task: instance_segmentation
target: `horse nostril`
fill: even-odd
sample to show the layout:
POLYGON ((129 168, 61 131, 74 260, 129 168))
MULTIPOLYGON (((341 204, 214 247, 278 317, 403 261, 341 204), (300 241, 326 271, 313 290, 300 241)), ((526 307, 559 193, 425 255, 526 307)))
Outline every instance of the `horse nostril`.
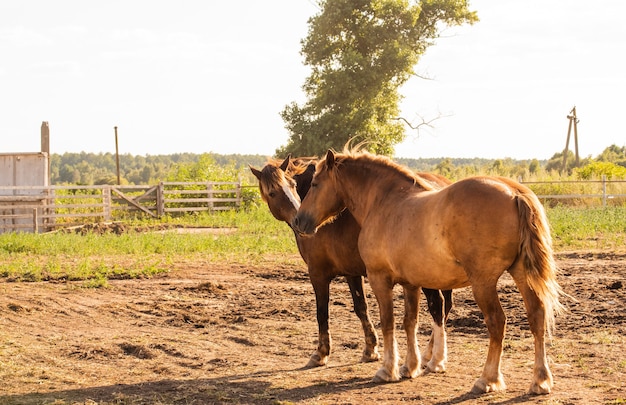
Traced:
POLYGON ((299 222, 299 219, 297 215, 296 218, 295 216, 292 222, 293 227, 298 228, 300 220, 299 222))

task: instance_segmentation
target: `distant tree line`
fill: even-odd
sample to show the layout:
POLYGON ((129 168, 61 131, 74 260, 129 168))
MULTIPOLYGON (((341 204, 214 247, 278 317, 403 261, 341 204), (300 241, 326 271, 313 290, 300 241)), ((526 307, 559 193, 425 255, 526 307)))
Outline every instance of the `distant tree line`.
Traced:
MULTIPOLYGON (((201 178, 203 174, 207 175, 228 167, 233 171, 232 175, 236 180, 238 175, 249 164, 260 166, 266 162, 267 157, 260 155, 224 155, 209 153, 202 154, 186 153, 178 153, 169 155, 139 155, 123 154, 119 156, 120 184, 155 184, 161 181, 187 181, 216 180, 212 178, 201 178), (190 173, 196 173, 197 179, 189 178, 190 173)), ((85 152, 75 153, 66 152, 62 154, 51 154, 51 183, 56 185, 67 184, 87 185, 102 184, 117 184, 117 165, 115 155, 111 153, 89 153, 85 152)))
MULTIPOLYGON (((468 158, 396 158, 397 162, 417 171, 427 171, 439 173, 453 180, 480 174, 499 175, 514 178, 560 177, 574 176, 581 179, 599 178, 603 175, 610 179, 626 179, 626 146, 611 145, 595 158, 590 156, 582 159, 578 167, 574 167, 575 159, 572 152, 568 152, 566 172, 562 172, 563 152, 556 153, 549 160, 532 160, 468 158)), ((120 155, 120 175, 122 184, 156 184, 161 181, 236 181, 241 179, 251 184, 255 184, 247 165, 262 167, 269 157, 261 155, 223 154, 207 153, 202 154, 186 153, 178 153, 169 155, 120 155)), ((109 153, 79 153, 51 154, 51 183, 56 185, 67 184, 78 185, 117 184, 116 155, 109 153)))

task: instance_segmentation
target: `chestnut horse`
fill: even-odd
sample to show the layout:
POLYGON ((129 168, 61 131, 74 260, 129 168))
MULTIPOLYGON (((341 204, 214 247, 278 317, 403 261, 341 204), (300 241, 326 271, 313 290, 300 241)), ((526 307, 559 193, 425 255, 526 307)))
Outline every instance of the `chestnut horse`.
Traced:
POLYGON ((325 158, 318 163, 310 191, 304 199, 293 222, 294 229, 305 236, 324 230, 324 225, 347 207, 361 227, 358 243, 359 250, 367 269, 367 277, 379 304, 384 346, 383 364, 374 377, 374 381, 396 381, 403 377, 416 377, 421 371, 416 335, 418 308, 409 305, 405 309, 405 327, 407 331, 407 353, 405 364, 399 369, 394 327, 392 292, 393 285, 399 283, 415 294, 423 287, 442 290, 471 286, 476 301, 483 314, 489 334, 489 346, 485 366, 472 391, 479 393, 506 389, 501 370, 501 360, 506 319, 497 294, 497 283, 503 272, 508 270, 521 293, 535 343, 534 375, 530 391, 537 394, 550 393, 554 381, 548 366, 544 338, 554 324, 554 315, 564 308, 558 301, 562 292, 557 282, 549 227, 543 208, 535 195, 527 188, 509 179, 497 177, 476 177, 464 179, 439 190, 435 189, 421 177, 385 158, 364 152, 345 152, 338 155, 329 150, 325 158))
MULTIPOLYGON (((327 363, 331 348, 331 339, 329 331, 329 284, 336 276, 345 276, 353 299, 354 310, 361 322, 365 338, 365 347, 361 362, 378 361, 378 338, 369 317, 368 309, 363 290, 363 278, 366 274, 365 266, 358 252, 357 243, 360 228, 349 211, 344 211, 330 224, 322 229, 313 237, 303 238, 294 232, 299 251, 308 268, 309 276, 316 295, 317 317, 319 333, 318 346, 310 358, 307 367, 321 366, 327 363)), ((260 170, 250 167, 253 174, 257 177, 262 198, 267 204, 274 217, 291 225, 301 201, 309 190, 315 167, 315 161, 310 158, 300 158, 293 161, 288 156, 282 163, 275 161, 269 162, 260 170)), ((422 357, 430 371, 441 372, 445 370, 446 350, 445 321, 452 306, 451 290, 441 292, 437 290, 424 289, 433 319, 433 333, 426 348, 422 353, 422 357)), ((425 173, 433 187, 443 187, 451 182, 441 176, 425 173)))

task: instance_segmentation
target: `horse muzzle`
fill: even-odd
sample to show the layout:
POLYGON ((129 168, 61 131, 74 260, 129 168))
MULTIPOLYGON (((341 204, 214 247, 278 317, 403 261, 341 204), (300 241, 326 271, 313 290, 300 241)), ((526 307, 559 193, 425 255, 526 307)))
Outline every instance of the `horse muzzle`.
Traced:
POLYGON ((316 226, 312 217, 304 213, 298 213, 292 221, 292 229, 296 232, 301 236, 309 236, 313 235, 316 231, 316 226))

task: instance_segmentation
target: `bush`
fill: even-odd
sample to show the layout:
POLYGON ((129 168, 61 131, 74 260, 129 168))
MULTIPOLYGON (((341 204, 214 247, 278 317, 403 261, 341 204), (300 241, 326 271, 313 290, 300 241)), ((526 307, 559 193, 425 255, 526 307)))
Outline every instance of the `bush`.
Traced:
POLYGON ((576 169, 575 172, 579 179, 588 180, 595 178, 600 178, 605 175, 608 180, 617 179, 626 179, 626 168, 611 162, 603 161, 594 161, 581 168, 576 169))

